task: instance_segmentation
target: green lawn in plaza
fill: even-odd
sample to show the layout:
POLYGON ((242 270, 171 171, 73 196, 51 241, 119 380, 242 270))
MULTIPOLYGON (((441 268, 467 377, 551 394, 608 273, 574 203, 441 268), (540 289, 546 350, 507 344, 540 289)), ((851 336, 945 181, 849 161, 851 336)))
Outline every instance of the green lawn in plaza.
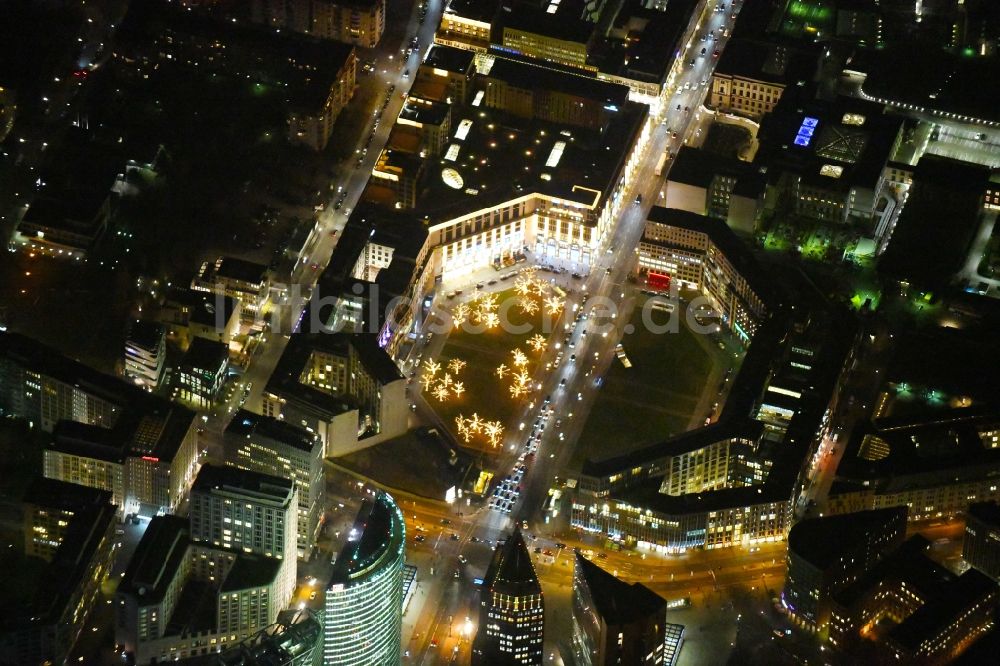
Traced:
MULTIPOLYGON (((537 334, 548 337, 547 330, 551 330, 555 317, 550 317, 548 326, 544 325, 544 317, 540 312, 530 315, 523 314, 517 306, 507 308, 509 322, 515 326, 528 325, 530 330, 523 332, 508 332, 499 327, 485 331, 458 329, 452 330, 438 359, 442 367, 439 375, 447 371, 448 362, 453 359, 463 360, 467 365, 457 374, 457 381, 463 382, 465 391, 459 398, 452 395, 440 402, 429 390, 424 395, 450 431, 458 437, 455 417, 461 415, 468 418, 475 414, 488 421, 500 421, 508 432, 516 425, 511 422, 521 405, 537 396, 515 399, 509 394, 508 387, 512 380, 509 375, 500 380, 494 372, 502 364, 513 370, 513 349, 521 349, 529 359, 528 372, 534 375, 540 353, 531 350, 527 340, 537 334)), ((512 289, 497 294, 499 304, 519 297, 512 289)), ((480 449, 483 441, 476 437, 469 445, 480 449)), ((450 310, 454 307, 446 303, 450 310)))
MULTIPOLYGON (((605 375, 599 394, 588 416, 574 456, 577 465, 586 459, 600 459, 629 452, 686 430, 713 366, 713 359, 682 320, 676 332, 660 333, 652 332, 642 325, 640 303, 632 317, 633 333, 625 335, 620 343, 633 367, 627 369, 616 357, 605 375)), ((657 313, 653 321, 665 320, 667 314, 657 313)))

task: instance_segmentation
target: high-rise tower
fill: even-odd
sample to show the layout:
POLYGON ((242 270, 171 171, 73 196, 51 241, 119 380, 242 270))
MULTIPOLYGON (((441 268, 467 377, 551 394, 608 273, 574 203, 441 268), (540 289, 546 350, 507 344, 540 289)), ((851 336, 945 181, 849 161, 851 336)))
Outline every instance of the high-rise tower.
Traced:
POLYGON ((380 492, 376 497, 363 503, 347 542, 339 554, 326 594, 324 626, 324 665, 329 666, 391 666, 400 664, 403 590, 402 578, 405 555, 405 527, 403 515, 390 495, 380 492))
POLYGON ((506 666, 541 665, 543 660, 544 605, 542 591, 520 530, 516 529, 510 537, 496 549, 483 581, 480 600, 479 628, 473 644, 472 666, 506 666))

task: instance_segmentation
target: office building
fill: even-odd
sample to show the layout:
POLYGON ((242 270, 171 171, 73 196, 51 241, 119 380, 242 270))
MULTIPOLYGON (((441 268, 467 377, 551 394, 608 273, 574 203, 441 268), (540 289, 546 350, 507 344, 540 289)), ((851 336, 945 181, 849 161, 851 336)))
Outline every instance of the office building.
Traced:
POLYGON ((650 666, 663 664, 666 638, 666 601, 640 583, 625 583, 576 552, 573 585, 573 654, 577 666, 613 666, 621 664, 633 664, 637 666, 650 666))
MULTIPOLYGON (((824 415, 836 406, 845 369, 849 364, 857 341, 855 324, 831 306, 796 304, 768 301, 770 315, 760 323, 715 423, 618 456, 584 462, 576 477, 577 487, 571 494, 571 525, 626 545, 662 552, 683 552, 691 548, 718 548, 784 540, 791 523, 791 498, 795 496, 799 471, 824 425, 824 415)), ((775 283, 794 286, 796 273, 789 272, 775 283)))
POLYGON ((111 220, 117 188, 127 165, 120 146, 106 146, 97 142, 89 132, 78 127, 70 127, 57 148, 51 151, 37 172, 34 198, 16 226, 11 244, 24 250, 57 258, 81 261, 87 257, 104 236, 111 220))
POLYGON ((487 58, 529 59, 550 67, 562 68, 580 78, 594 78, 627 86, 633 101, 656 105, 667 102, 673 86, 686 63, 674 56, 693 33, 697 3, 689 0, 674 0, 656 5, 640 0, 592 5, 582 0, 565 0, 547 5, 503 0, 453 0, 446 5, 435 39, 437 43, 482 54, 487 58))
POLYGON ((754 164, 733 158, 726 158, 698 148, 682 146, 673 159, 665 185, 663 207, 670 209, 678 209, 724 221, 731 229, 746 235, 752 234, 757 228, 760 213, 763 209, 766 190, 766 178, 754 164))
POLYGON ((870 569, 887 553, 894 550, 903 542, 906 532, 906 506, 886 509, 876 510, 804 520, 794 525, 789 532, 788 539, 787 572, 782 602, 789 612, 789 616, 800 626, 823 637, 827 635, 830 618, 830 595, 849 585, 870 569))
POLYGON ((267 267, 261 264, 224 256, 212 262, 204 262, 198 273, 192 280, 190 289, 229 297, 240 301, 242 317, 251 321, 264 315, 269 296, 269 280, 267 267))
POLYGON ((190 517, 162 516, 152 518, 123 576, 116 594, 116 640, 137 664, 159 663, 220 653, 273 626, 294 591, 296 569, 295 518, 296 505, 295 488, 291 481, 228 467, 205 466, 192 489, 190 517))
POLYGON ((328 145, 336 120, 353 96, 356 85, 357 57, 353 47, 339 45, 337 49, 329 55, 327 64, 332 67, 336 63, 336 69, 328 86, 318 85, 302 91, 290 99, 291 106, 287 119, 288 126, 287 135, 290 142, 306 146, 315 151, 321 151, 328 145))
POLYGON ((168 336, 177 342, 182 349, 186 349, 194 338, 203 338, 229 345, 239 333, 242 314, 241 302, 229 296, 198 291, 182 287, 172 287, 167 291, 159 312, 159 321, 167 328, 168 336))
POLYGON ((873 236, 893 219, 901 202, 896 199, 885 169, 902 144, 904 120, 900 117, 884 114, 882 105, 846 97, 838 97, 829 101, 815 98, 813 86, 797 86, 787 89, 774 109, 763 117, 757 137, 760 144, 755 160, 756 165, 767 168, 768 190, 764 207, 769 212, 783 206, 797 215, 817 221, 837 225, 856 225, 867 234, 873 236))
POLYGON ((263 395, 263 415, 281 419, 319 435, 324 444, 324 457, 334 457, 396 437, 407 430, 408 416, 405 379, 387 353, 379 347, 374 335, 338 333, 300 333, 292 336, 266 386, 263 395))
POLYGON ((163 377, 166 354, 166 328, 155 322, 136 320, 130 327, 125 346, 125 376, 140 386, 152 391, 158 388, 163 377))
POLYGON ((279 29, 292 31, 323 39, 331 39, 364 48, 374 48, 378 43, 385 29, 386 0, 253 0, 250 8, 251 20, 279 29))
POLYGON ((298 500, 298 557, 307 559, 311 554, 323 509, 325 483, 323 473, 323 442, 319 436, 298 426, 269 417, 258 415, 241 409, 237 411, 226 430, 223 443, 226 464, 245 469, 292 480, 296 485, 298 500))
POLYGON ((938 290, 951 283, 953 276, 965 267, 970 246, 979 230, 988 195, 997 188, 991 181, 991 171, 989 167, 931 154, 924 154, 913 168, 909 186, 905 191, 905 207, 889 224, 879 228, 875 235, 881 255, 878 266, 880 274, 905 288, 910 286, 922 290, 938 290), (951 221, 946 229, 935 222, 945 216, 951 221))
POLYGON ((678 281, 678 286, 699 290, 719 313, 721 323, 734 332, 744 344, 749 344, 761 322, 767 315, 765 300, 769 291, 768 280, 746 247, 723 222, 682 210, 654 207, 650 211, 639 247, 639 272, 652 287, 667 291, 672 281, 678 281))
MULTIPOLYGON (((910 521, 956 517, 964 515, 971 503, 1000 500, 1000 450, 996 446, 1000 417, 994 406, 974 406, 949 409, 910 410, 910 415, 878 417, 855 428, 847 441, 827 503, 827 513, 846 513, 868 509, 908 506, 910 521)), ((924 364, 932 366, 946 359, 928 360, 924 364)), ((941 350, 941 356, 947 356, 949 352, 941 350)), ((975 377, 975 382, 981 382, 983 377, 975 377)), ((973 370, 970 374, 981 375, 973 370)))
POLYGON ((229 366, 229 347, 223 343, 199 337, 193 339, 177 370, 177 385, 174 392, 175 397, 199 409, 211 408, 215 401, 226 377, 229 366))
POLYGON ((173 511, 181 502, 198 468, 198 436, 194 412, 140 389, 131 383, 105 375, 61 355, 53 349, 20 335, 0 332, 0 413, 23 419, 54 435, 44 454, 44 468, 46 477, 87 485, 112 492, 114 503, 125 513, 141 512, 146 515, 173 511))
POLYGON ((279 606, 286 604, 294 591, 297 555, 297 516, 298 506, 296 485, 292 480, 226 466, 204 465, 191 488, 190 513, 190 531, 192 540, 225 548, 261 554, 281 561, 277 591, 279 606))
POLYGON ((391 666, 400 664, 403 602, 403 575, 406 535, 403 515, 391 496, 380 491, 375 497, 365 499, 346 542, 337 558, 326 592, 324 626, 324 665, 329 666, 365 666, 372 664, 391 666))
POLYGON ((994 626, 994 617, 1000 596, 996 582, 974 569, 957 576, 927 556, 932 544, 923 537, 915 534, 851 584, 833 595, 829 639, 834 648, 850 653, 862 641, 874 642, 877 659, 901 663, 946 663, 954 659, 994 626))
POLYGON ((14 545, 5 546, 7 562, 18 564, 16 570, 6 572, 6 576, 19 578, 17 583, 5 584, 0 591, 0 607, 11 612, 0 613, 0 664, 61 664, 66 662, 74 645, 84 629, 86 620, 99 594, 102 581, 110 574, 117 546, 115 510, 108 492, 37 477, 30 484, 22 502, 24 543, 23 549, 14 545), (42 566, 31 566, 21 558, 41 558, 42 566))
MULTIPOLYGON (((712 75, 706 105, 719 111, 758 120, 774 109, 786 87, 812 81, 816 74, 818 60, 814 54, 780 43, 733 38, 726 43, 712 75)), ((713 43, 708 48, 716 48, 713 43)))
POLYGON ((995 501, 990 502, 979 502, 971 504, 966 512, 966 521, 962 557, 973 567, 995 580, 1000 580, 1000 505, 995 501))
POLYGON ((521 532, 516 526, 514 531, 502 544, 498 544, 483 579, 479 593, 480 608, 478 629, 472 647, 472 666, 488 666, 541 665, 543 661, 544 605, 542 591, 521 532))

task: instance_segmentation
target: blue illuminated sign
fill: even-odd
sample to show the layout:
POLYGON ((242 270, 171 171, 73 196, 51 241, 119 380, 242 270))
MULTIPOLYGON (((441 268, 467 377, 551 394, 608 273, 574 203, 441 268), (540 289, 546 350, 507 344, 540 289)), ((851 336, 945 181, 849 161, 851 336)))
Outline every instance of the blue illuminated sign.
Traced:
POLYGON ((805 147, 809 145, 814 134, 819 121, 818 119, 811 117, 804 117, 794 140, 794 144, 796 145, 805 147))

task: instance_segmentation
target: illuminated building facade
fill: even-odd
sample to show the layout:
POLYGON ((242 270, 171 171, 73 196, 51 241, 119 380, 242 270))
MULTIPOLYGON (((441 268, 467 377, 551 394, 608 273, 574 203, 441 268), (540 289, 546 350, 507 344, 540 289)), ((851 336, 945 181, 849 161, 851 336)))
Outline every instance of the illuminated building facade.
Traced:
POLYGON ((342 333, 300 333, 292 336, 263 393, 263 413, 318 434, 324 443, 324 457, 334 457, 390 439, 407 431, 408 414, 405 379, 387 353, 380 347, 375 335, 342 333))
POLYGON ((829 627, 829 641, 835 648, 849 652, 862 640, 874 641, 880 656, 903 663, 948 663, 994 626, 994 616, 1000 596, 996 583, 979 571, 972 569, 959 576, 934 562, 928 555, 931 545, 923 536, 914 535, 848 586, 834 594, 829 627))
POLYGON ((112 491, 114 503, 125 513, 141 512, 146 515, 173 511, 181 502, 198 468, 198 436, 194 412, 143 390, 128 382, 105 375, 61 355, 51 348, 14 333, 0 333, 0 413, 27 420, 56 435, 46 448, 43 467, 48 477, 112 491))
POLYGON ((745 248, 724 222, 681 210, 653 207, 650 212, 639 247, 639 270, 648 277, 664 276, 669 280, 678 280, 682 286, 700 290, 719 311, 721 322, 737 334, 743 343, 749 343, 767 312, 762 294, 767 282, 745 248))
POLYGON ((286 562, 292 562, 292 581, 294 585, 294 551, 284 560, 262 554, 249 545, 253 540, 245 539, 240 547, 226 548, 193 539, 188 519, 175 516, 157 516, 151 520, 123 576, 116 593, 116 641, 137 664, 162 663, 221 653, 272 626, 287 602, 286 562))
POLYGON ((280 561, 274 602, 281 609, 287 604, 294 591, 297 561, 297 491, 295 483, 288 479, 226 466, 204 465, 191 488, 190 515, 190 535, 194 541, 226 549, 260 554, 280 561))
POLYGON ((287 118, 288 127, 287 136, 292 143, 299 143, 317 151, 323 150, 329 142, 336 120, 352 98, 356 87, 357 58, 353 47, 345 47, 329 59, 338 64, 337 73, 328 86, 316 86, 308 91, 304 91, 302 96, 294 99, 287 118))
MULTIPOLYGON (((901 416, 883 416, 857 426, 848 440, 837 471, 838 482, 832 487, 828 499, 827 511, 832 514, 898 506, 908 506, 908 520, 913 521, 963 516, 972 503, 1000 500, 1000 450, 996 446, 996 434, 1000 426, 1000 416, 993 407, 976 405, 901 416)), ((903 369, 890 366, 887 373, 891 377, 903 369)), ((901 339, 897 352, 909 345, 901 339)), ((978 375, 974 368, 970 368, 970 375, 978 375)), ((965 385, 973 392, 973 385, 965 385)))
POLYGON ((264 314, 270 295, 269 280, 267 266, 231 257, 220 257, 214 262, 204 262, 198 273, 192 280, 190 289, 229 297, 239 301, 243 318, 251 320, 264 314))
POLYGON ((517 527, 506 541, 497 546, 480 588, 479 626, 472 646, 472 666, 511 665, 540 666, 543 662, 544 604, 542 592, 526 544, 517 527))
POLYGON ((324 626, 324 664, 328 666, 365 666, 372 664, 391 666, 400 664, 403 602, 403 568, 405 557, 405 525, 403 515, 391 496, 380 491, 375 498, 365 498, 347 542, 338 557, 326 592, 324 626))
POLYGON ((197 337, 192 342, 178 368, 177 381, 175 396, 197 408, 206 409, 213 405, 226 377, 229 366, 229 347, 223 343, 197 337))
POLYGON ((571 525, 629 546, 662 552, 682 552, 691 548, 720 548, 783 540, 791 525, 792 505, 799 469, 818 433, 825 427, 825 414, 836 401, 844 371, 856 343, 855 326, 829 307, 791 308, 769 293, 769 316, 761 322, 715 423, 617 457, 585 461, 578 475, 576 489, 571 495, 571 525), (805 352, 809 352, 807 363, 800 362, 805 352))
MULTIPOLYGON (((811 82, 814 77, 817 59, 816 54, 796 49, 785 44, 778 44, 735 38, 727 42, 712 76, 706 105, 719 111, 758 120, 774 109, 786 87, 800 82, 811 82)), ((713 43, 708 48, 716 48, 713 43)))
POLYGON ((245 469, 292 480, 296 485, 298 497, 297 521, 298 553, 300 558, 309 556, 315 543, 324 494, 323 459, 323 442, 319 436, 295 425, 242 410, 238 410, 223 435, 226 464, 245 469))

